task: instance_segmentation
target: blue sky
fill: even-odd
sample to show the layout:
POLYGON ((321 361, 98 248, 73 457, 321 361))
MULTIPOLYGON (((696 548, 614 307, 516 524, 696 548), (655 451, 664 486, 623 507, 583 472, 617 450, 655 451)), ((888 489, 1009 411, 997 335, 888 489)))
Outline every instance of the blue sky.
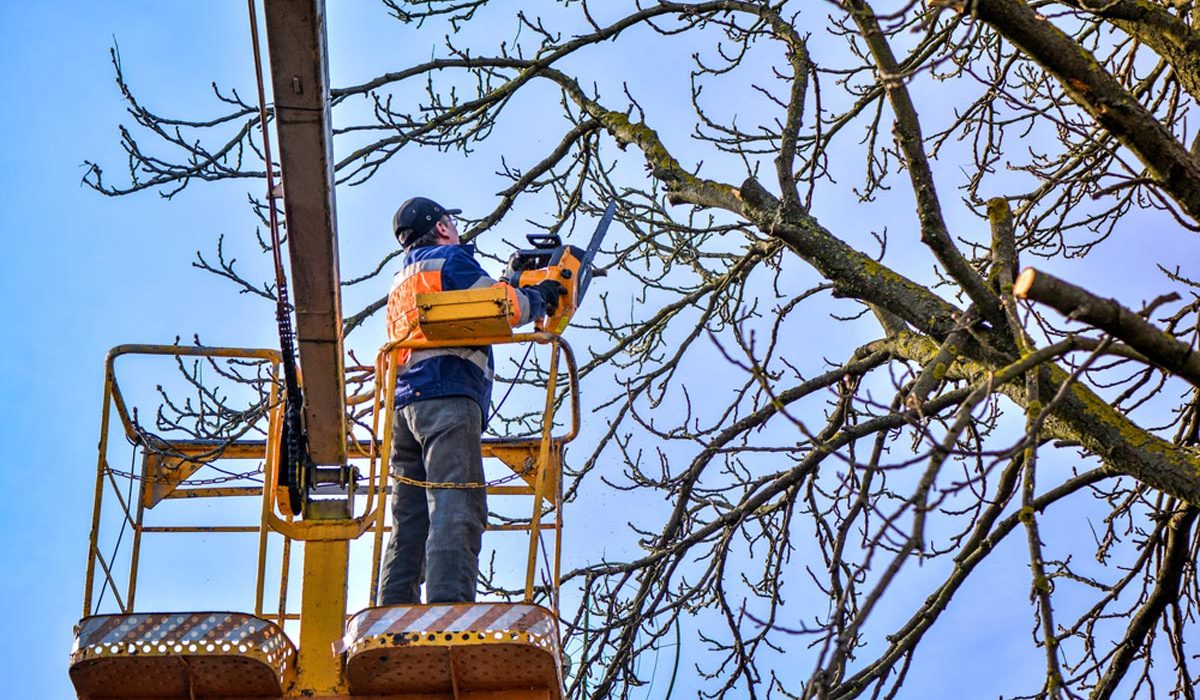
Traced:
MULTIPOLYGON (((246 182, 196 186, 169 202, 150 192, 114 201, 80 185, 85 158, 101 162, 114 180, 121 180, 122 161, 116 124, 127 120, 107 56, 114 40, 119 44, 127 75, 151 108, 186 115, 213 109, 208 82, 241 89, 248 99, 253 87, 244 2, 191 3, 106 2, 0 3, 0 79, 6 99, 0 103, 0 193, 4 254, 0 256, 0 292, 5 300, 0 348, 0 448, 3 458, 0 485, 8 496, 0 529, 0 674, 16 697, 64 698, 73 695, 65 668, 74 625, 80 614, 104 353, 124 341, 166 343, 198 333, 207 344, 275 346, 271 307, 235 295, 229 286, 190 267, 197 247, 208 250, 217 233, 228 233, 233 249, 247 252, 246 182)), ((338 191, 343 277, 359 275, 389 242, 386 229, 392 211, 436 161, 430 154, 413 154, 403 170, 366 187, 338 191)), ((366 79, 378 68, 378 53, 428 56, 436 35, 415 43, 373 2, 338 3, 330 21, 330 51, 335 85, 366 79)), ((1075 281, 1090 281, 1132 305, 1155 295, 1145 284, 1150 250, 1178 243, 1178 234, 1156 221, 1134 236, 1106 247, 1085 266, 1063 264, 1075 281)), ((431 193, 450 206, 488 206, 484 175, 450 158, 453 185, 431 193)), ((995 617, 983 609, 959 618, 930 643, 955 646, 957 624, 968 630, 973 619, 995 617)), ((367 328, 353 342, 369 358, 381 339, 381 328, 367 328)), ((384 277, 372 288, 349 293, 358 302, 383 293, 384 277)), ((1023 618, 1013 637, 1027 643, 1023 618)), ((614 80, 631 64, 611 65, 614 80)), ((246 256, 248 269, 262 262, 246 256)))
MULTIPOLYGON (((6 249, 0 260, 0 287, 6 300, 0 352, 0 419, 4 465, 0 482, 10 495, 0 530, 0 619, 4 620, 0 654, 0 677, 17 697, 71 698, 73 694, 66 670, 74 623, 80 618, 105 353, 120 342, 171 343, 179 335, 187 343, 195 332, 210 345, 277 346, 272 306, 235 294, 230 286, 190 266, 198 248, 210 254, 217 234, 227 234, 227 245, 247 272, 262 271, 264 261, 252 251, 245 182, 194 185, 168 203, 153 191, 113 200, 81 185, 86 159, 100 162, 113 183, 125 179, 117 125, 129 122, 107 54, 116 41, 127 76, 148 108, 179 116, 213 114, 210 80, 252 98, 254 85, 245 3, 229 1, 196 3, 0 3, 0 80, 9 99, 0 104, 0 123, 7 138, 0 140, 0 217, 6 249)), ((388 222, 400 196, 387 188, 420 177, 416 166, 389 183, 338 192, 343 277, 361 275, 392 243, 388 222)), ((376 3, 341 3, 329 29, 335 84, 368 78, 378 64, 372 46, 389 46, 400 28, 376 3)), ((438 196, 449 206, 468 206, 454 193, 470 191, 471 172, 463 170, 438 196)), ((369 362, 382 339, 382 327, 365 327, 355 342, 361 358, 369 362)), ((385 294, 390 274, 349 295, 351 304, 385 294)), ((408 53, 427 56, 431 48, 408 45, 408 53)))
POLYGON ((244 217, 243 197, 220 187, 197 189, 171 204, 152 194, 125 201, 107 199, 80 185, 85 158, 122 168, 115 130, 123 111, 106 54, 115 37, 139 82, 153 84, 164 100, 184 99, 205 89, 207 72, 253 76, 239 49, 248 47, 243 5, 236 3, 0 3, 0 73, 6 98, 0 106, 4 139, 0 140, 0 225, 4 232, 0 284, 5 301, 0 361, 0 419, 4 468, 0 480, 9 497, 0 532, 0 617, 4 620, 0 672, 12 697, 72 698, 66 667, 73 625, 81 613, 83 575, 105 351, 119 342, 168 342, 197 330, 220 342, 247 344, 268 342, 270 333, 245 333, 254 325, 242 306, 208 311, 194 300, 216 290, 189 266, 197 230, 218 229, 244 217))

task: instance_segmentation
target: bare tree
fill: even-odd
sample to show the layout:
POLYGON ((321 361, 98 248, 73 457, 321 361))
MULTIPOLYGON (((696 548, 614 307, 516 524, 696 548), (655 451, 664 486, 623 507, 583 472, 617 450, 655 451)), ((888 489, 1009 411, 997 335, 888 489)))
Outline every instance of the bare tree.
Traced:
MULTIPOLYGON (((1082 257, 1151 223, 1187 237, 1200 228, 1200 142, 1191 123, 1200 93, 1200 8, 1188 0, 968 0, 888 3, 726 0, 605 3, 564 0, 537 13, 483 0, 383 0, 392 17, 412 28, 446 33, 435 57, 418 65, 382 65, 378 78, 334 90, 336 135, 348 153, 336 166, 342 186, 381 177, 412 148, 431 148, 497 158, 495 207, 470 223, 469 240, 523 228, 510 221, 519 202, 550 212, 538 225, 555 232, 617 200, 626 236, 609 242, 599 261, 611 272, 586 328, 585 402, 605 423, 575 462, 568 491, 580 507, 604 492, 645 506, 614 554, 591 553, 566 579, 580 594, 567 639, 580 658, 569 689, 573 697, 639 697, 651 674, 643 661, 688 629, 687 658, 703 697, 901 697, 923 640, 998 551, 1022 552, 1026 572, 1007 607, 1026 615, 1045 670, 1010 679, 1019 697, 1196 697, 1196 512, 1200 504, 1200 364, 1195 351, 1200 296, 1185 259, 1158 249, 1161 274, 1141 281, 1151 300, 1115 300, 1026 265, 1082 257), (536 110, 543 151, 531 154, 529 114, 536 110), (600 66, 616 60, 644 68, 614 77, 600 66), (1058 537, 1065 526, 1086 537, 1058 537)), ((137 102, 114 59, 135 126, 120 133, 129 157, 129 178, 115 185, 94 164, 84 182, 110 196, 151 189, 170 196, 196 180, 264 177, 254 104, 217 90, 225 115, 201 122, 170 118, 137 102)), ((269 298, 273 290, 242 278, 219 253, 197 263, 269 298)), ((350 332, 381 307, 376 301, 345 319, 350 332)))

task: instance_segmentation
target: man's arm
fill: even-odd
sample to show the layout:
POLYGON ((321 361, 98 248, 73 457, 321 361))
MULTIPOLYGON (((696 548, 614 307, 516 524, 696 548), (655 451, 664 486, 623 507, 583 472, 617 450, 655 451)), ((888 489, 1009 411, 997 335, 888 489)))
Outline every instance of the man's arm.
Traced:
POLYGON ((552 289, 545 283, 523 288, 517 288, 504 281, 498 281, 488 276, 473 256, 465 249, 455 247, 445 260, 442 270, 442 287, 445 291, 468 289, 475 289, 492 287, 502 289, 508 296, 510 311, 508 320, 512 327, 517 327, 553 312, 562 289, 561 285, 553 283, 558 289, 552 289))

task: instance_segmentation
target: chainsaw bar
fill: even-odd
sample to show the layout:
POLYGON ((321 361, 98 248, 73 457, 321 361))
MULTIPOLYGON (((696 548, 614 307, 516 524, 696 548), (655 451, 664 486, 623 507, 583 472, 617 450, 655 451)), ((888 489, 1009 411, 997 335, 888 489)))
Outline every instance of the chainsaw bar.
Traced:
POLYGON ((609 203, 596 228, 581 260, 576 305, 581 303, 593 276, 593 261, 596 254, 614 216, 616 207, 616 201, 609 203))

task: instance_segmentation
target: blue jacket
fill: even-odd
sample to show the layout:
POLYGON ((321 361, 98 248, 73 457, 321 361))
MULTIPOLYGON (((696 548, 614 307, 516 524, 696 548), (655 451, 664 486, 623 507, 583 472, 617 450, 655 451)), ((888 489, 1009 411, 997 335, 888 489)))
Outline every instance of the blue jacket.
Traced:
MULTIPOLYGON (((545 304, 540 293, 516 288, 505 282, 498 282, 487 275, 474 257, 474 245, 422 246, 411 250, 405 255, 405 267, 395 275, 388 301, 387 319, 389 340, 424 337, 417 325, 416 294, 492 287, 503 288, 509 297, 509 323, 514 327, 544 315, 545 304)), ((494 360, 490 346, 400 350, 401 367, 396 382, 396 408, 421 400, 451 396, 471 397, 480 405, 485 424, 488 416, 494 373, 494 360)))

